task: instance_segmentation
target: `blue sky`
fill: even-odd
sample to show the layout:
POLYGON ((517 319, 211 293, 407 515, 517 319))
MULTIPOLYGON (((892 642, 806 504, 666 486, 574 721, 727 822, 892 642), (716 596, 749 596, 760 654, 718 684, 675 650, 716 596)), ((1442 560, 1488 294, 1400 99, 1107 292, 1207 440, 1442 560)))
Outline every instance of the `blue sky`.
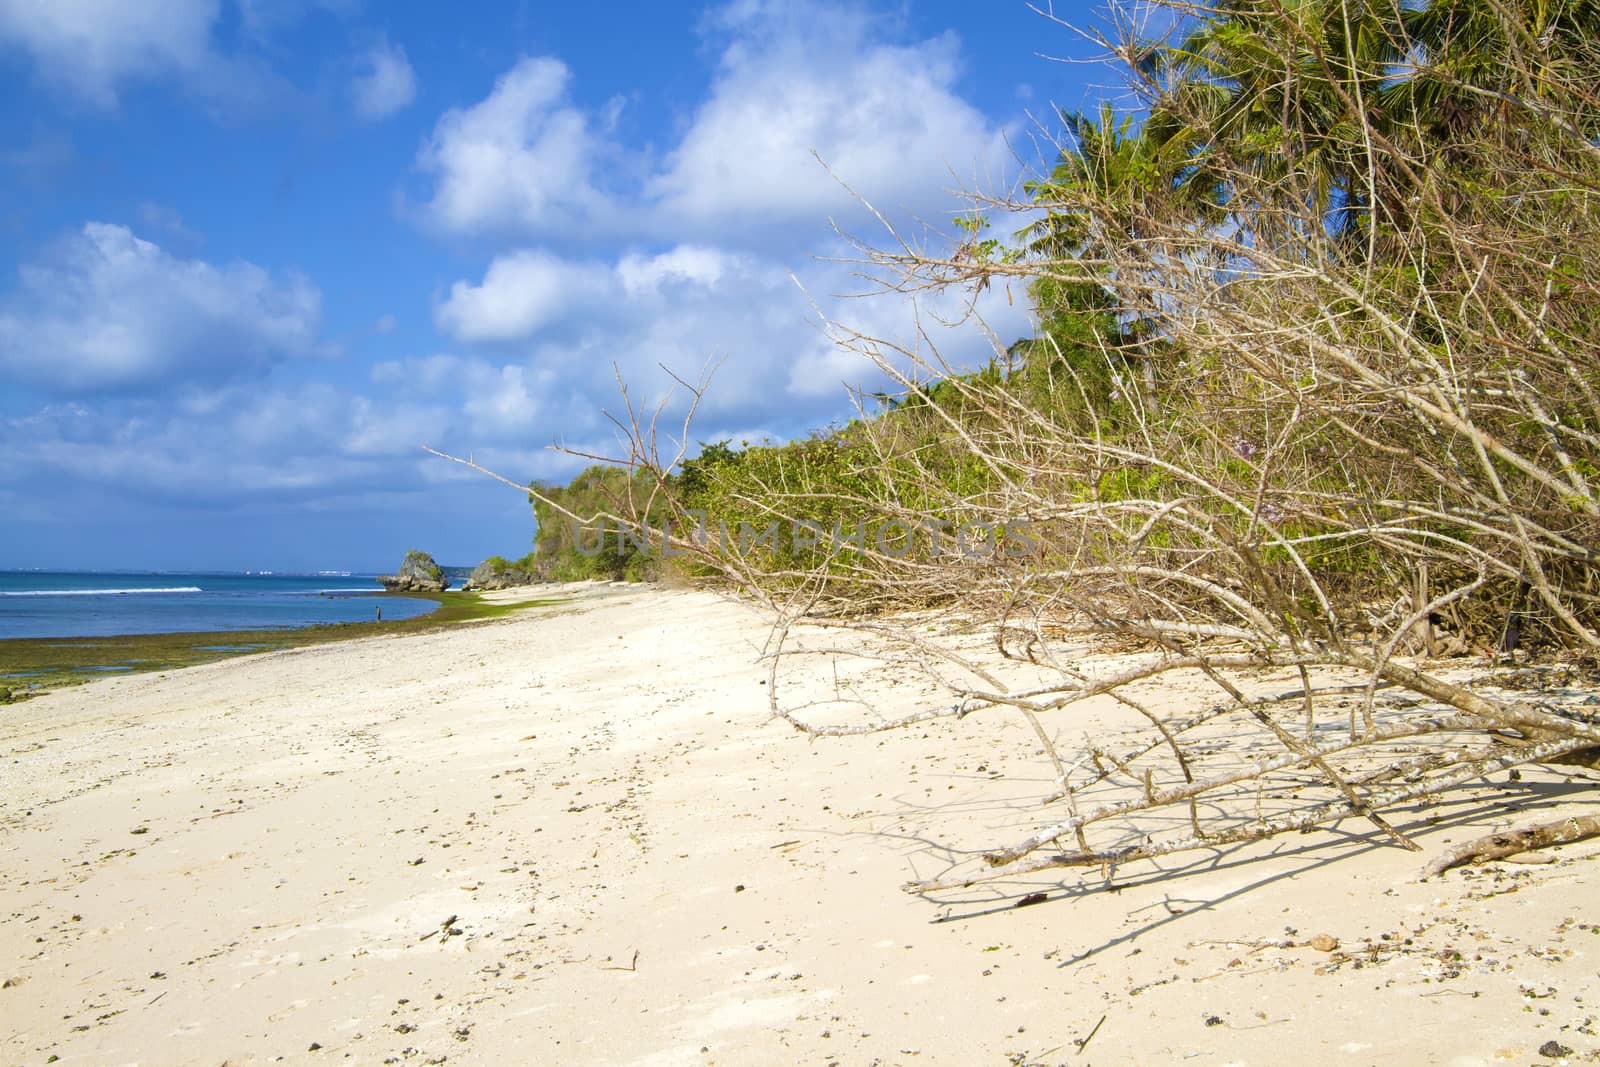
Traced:
MULTIPOLYGON (((943 240, 963 186, 1003 194, 1052 151, 1038 136, 1056 106, 1084 107, 1110 91, 1105 68, 1044 58, 1092 55, 1085 41, 1018 2, 623 4, 380 4, 373 0, 0 0, 0 296, 0 567, 363 569, 389 567, 411 546, 459 564, 528 550, 533 517, 516 492, 421 453, 422 443, 473 456, 512 478, 564 481, 582 465, 550 445, 614 454, 615 365, 638 397, 662 395, 662 363, 690 379, 721 359, 692 437, 784 440, 848 415, 846 384, 872 385, 860 358, 830 342, 818 312, 880 336, 910 339, 917 317, 900 299, 863 299, 833 224, 871 240, 883 236, 812 154, 914 236, 943 240)), ((989 292, 979 309, 1003 343, 1028 332, 1026 308, 989 292)), ((983 332, 967 327, 936 338, 953 359, 986 357, 983 332)), ((1056 4, 1058 17, 1090 23, 1090 5, 1056 4)))

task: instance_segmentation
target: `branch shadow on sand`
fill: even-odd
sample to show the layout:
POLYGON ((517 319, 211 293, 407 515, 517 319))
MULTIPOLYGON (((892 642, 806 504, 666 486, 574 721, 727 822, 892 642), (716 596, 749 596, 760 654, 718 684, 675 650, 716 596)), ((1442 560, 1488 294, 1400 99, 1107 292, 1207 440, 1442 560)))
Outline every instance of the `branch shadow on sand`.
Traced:
MULTIPOLYGON (((1349 829, 1347 821, 1301 834, 1298 844, 1284 837, 1221 846, 1159 860, 1143 861, 1115 871, 1108 882, 1102 872, 1087 870, 1078 878, 1028 876, 926 895, 938 914, 930 921, 939 924, 980 920, 1033 904, 1069 902, 1095 895, 1161 887, 1195 894, 1182 896, 1167 895, 1138 910, 1165 905, 1164 913, 1061 961, 1061 967, 1072 966, 1182 920, 1204 915, 1223 903, 1249 896, 1272 884, 1331 869, 1365 855, 1391 849, 1406 856, 1407 880, 1416 880, 1418 857, 1401 852, 1378 828, 1349 829), (1260 871, 1261 877, 1214 895, 1205 893, 1204 876, 1260 871)), ((1533 780, 1466 787, 1389 813, 1398 830, 1424 844, 1450 830, 1485 829, 1513 814, 1519 818, 1554 811, 1592 789, 1591 781, 1533 780)), ((855 831, 859 834, 905 844, 907 857, 938 856, 945 874, 982 858, 983 850, 957 850, 924 833, 855 831)), ((973 812, 975 805, 967 802, 921 808, 924 822, 973 812)), ((989 802, 980 808, 1016 811, 1016 803, 989 802)))

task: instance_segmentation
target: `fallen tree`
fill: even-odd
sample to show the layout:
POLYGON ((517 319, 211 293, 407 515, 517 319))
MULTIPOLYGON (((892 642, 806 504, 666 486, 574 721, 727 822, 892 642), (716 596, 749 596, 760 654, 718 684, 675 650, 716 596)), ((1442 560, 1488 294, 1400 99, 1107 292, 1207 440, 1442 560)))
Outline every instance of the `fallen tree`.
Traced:
MULTIPOLYGON (((1147 116, 1137 132, 1111 115, 1070 118, 1058 165, 1017 197, 981 196, 947 245, 905 238, 885 221, 881 240, 861 243, 861 269, 887 296, 1016 285, 1037 301, 1040 333, 976 369, 832 323, 836 339, 900 389, 886 411, 867 412, 796 471, 730 461, 686 498, 647 413, 627 412, 623 463, 657 486, 646 511, 624 504, 608 518, 640 527, 767 607, 777 620, 769 643, 771 712, 811 736, 855 734, 1002 712, 1023 715, 1055 773, 1035 831, 907 888, 922 894, 1054 868, 1116 866, 1363 819, 1387 842, 1417 848, 1394 814, 1528 764, 1600 767, 1600 724, 1581 699, 1429 665, 1442 652, 1490 657, 1530 651, 1583 668, 1600 653, 1600 289, 1589 267, 1600 260, 1600 38, 1590 7, 1577 4, 1544 25, 1534 7, 1488 0, 1373 7, 1322 0, 1303 4, 1170 5, 1184 18, 1165 41, 1108 37, 1147 116), (895 718, 844 691, 824 703, 790 704, 784 671, 816 658, 865 660, 920 679, 942 697, 895 718), (1145 723, 1137 737, 1091 738, 1075 753, 1056 742, 1077 705, 1112 700, 1145 723), (807 536, 752 541, 705 535, 758 519, 807 536), (1196 688, 1182 715, 1152 709, 1149 691, 1180 679, 1196 688), (1078 661, 1109 640, 1137 653, 1098 674, 1078 661), (1016 245, 977 236, 1005 218, 1022 237, 1016 245), (980 631, 994 656, 967 648, 980 631)), ((1583 818, 1505 841, 1577 841, 1583 818)), ((1430 873, 1510 846, 1492 841, 1434 863, 1430 873)))

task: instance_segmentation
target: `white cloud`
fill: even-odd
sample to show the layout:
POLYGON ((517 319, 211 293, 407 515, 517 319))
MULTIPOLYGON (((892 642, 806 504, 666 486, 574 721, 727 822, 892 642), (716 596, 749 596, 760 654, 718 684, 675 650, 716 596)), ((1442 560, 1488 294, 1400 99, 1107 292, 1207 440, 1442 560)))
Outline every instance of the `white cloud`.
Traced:
POLYGON ((676 143, 652 168, 649 149, 634 149, 618 141, 615 99, 599 112, 584 112, 569 99, 570 70, 554 57, 524 58, 501 77, 485 100, 443 115, 418 158, 418 168, 432 179, 424 216, 442 232, 501 238, 598 236, 638 241, 670 240, 746 248, 774 248, 803 232, 824 233, 830 217, 849 227, 869 219, 856 194, 900 221, 915 217, 936 224, 959 206, 951 194, 963 189, 1002 190, 1016 170, 1006 133, 959 96, 960 44, 953 34, 896 44, 895 26, 846 3, 797 10, 792 4, 741 1, 718 12, 707 24, 723 41, 713 84, 676 143))
POLYGON ((219 14, 219 0, 163 0, 157 3, 92 0, 0 0, 0 38, 21 46, 30 54, 41 78, 56 83, 91 105, 107 109, 116 106, 118 84, 126 80, 192 75, 212 63, 211 30, 219 14))
POLYGON ((385 118, 401 110, 411 103, 416 93, 415 75, 403 48, 382 39, 362 56, 359 63, 363 71, 353 79, 352 88, 356 113, 362 118, 370 121, 385 118))
POLYGON ((789 5, 743 1, 724 10, 717 24, 731 32, 711 94, 647 190, 660 217, 690 231, 731 236, 748 230, 824 225, 826 217, 859 216, 859 210, 840 180, 889 213, 936 213, 951 207, 949 193, 961 186, 1003 181, 1009 160, 1002 133, 955 93, 960 43, 950 35, 904 45, 881 43, 875 21, 846 7, 809 8, 803 18, 789 5))
POLYGON ((450 418, 436 418, 426 435, 408 437, 410 449, 425 441, 440 442, 451 432, 469 427, 478 443, 535 440, 542 433, 548 441, 551 427, 537 423, 554 405, 560 384, 554 371, 516 362, 501 364, 482 359, 438 354, 431 356, 384 362, 373 367, 372 382, 401 396, 425 395, 437 398, 438 406, 429 410, 452 413, 450 418))
MULTIPOLYGON (((147 394, 83 394, 19 418, 0 415, 0 451, 16 471, 148 499, 257 506, 264 493, 300 508, 352 506, 378 492, 409 515, 437 511, 445 485, 480 493, 478 478, 420 452, 423 442, 476 459, 518 481, 536 477, 564 481, 588 462, 547 449, 555 441, 600 454, 617 454, 616 432, 601 410, 622 414, 612 368, 614 361, 645 417, 674 385, 659 363, 692 380, 713 358, 726 357, 691 432, 691 440, 783 438, 826 424, 840 416, 843 382, 879 388, 867 360, 835 347, 784 267, 771 260, 692 245, 584 265, 599 280, 597 306, 567 309, 527 341, 494 358, 442 353, 375 364, 365 385, 300 380, 299 368, 284 365, 265 378, 211 386, 189 385, 147 394)), ((836 263, 808 267, 805 286, 826 309, 879 336, 914 337, 916 321, 905 303, 891 300, 844 305, 827 295, 849 287, 848 270, 836 263)), ((971 330, 944 334, 928 315, 921 323, 955 361, 977 362, 988 354, 981 337, 971 330)), ((509 538, 526 519, 525 504, 510 495, 499 521, 500 490, 484 490, 484 523, 502 522, 509 538)), ((686 397, 680 391, 661 425, 661 446, 671 452, 686 397)), ((992 314, 1009 308, 1002 295, 984 294, 992 314)), ((15 477, 0 469, 0 493, 15 477)))
POLYGON ((713 248, 691 245, 681 245, 665 253, 650 258, 636 253, 625 255, 616 267, 624 292, 631 296, 658 291, 664 283, 685 282, 707 288, 715 287, 728 271, 738 266, 735 257, 713 248))
POLYGON ((232 391, 208 418, 173 409, 149 399, 126 404, 102 399, 88 406, 80 404, 50 407, 25 417, 0 420, 0 444, 27 467, 42 468, 107 488, 145 493, 197 494, 197 498, 265 490, 301 489, 348 480, 353 474, 350 465, 324 447, 341 403, 332 387, 312 385, 292 390, 232 391))
MULTIPOLYGON (((846 254, 822 221, 830 214, 852 220, 852 200, 811 155, 814 148, 851 184, 900 221, 913 214, 935 223, 963 205, 948 190, 979 179, 1002 180, 1011 167, 1002 131, 958 96, 959 46, 952 36, 906 42, 900 26, 839 4, 805 10, 761 0, 744 0, 720 11, 708 25, 723 41, 711 92, 652 171, 646 154, 617 142, 626 125, 572 103, 569 70, 554 58, 523 59, 501 77, 487 98, 442 116, 417 162, 431 180, 425 216, 439 230, 520 245, 494 255, 479 275, 455 281, 433 305, 435 326, 467 352, 387 363, 372 372, 376 387, 439 397, 457 416, 446 431, 479 455, 531 456, 539 444, 563 438, 605 451, 614 432, 601 409, 619 413, 618 374, 645 417, 676 387, 671 372, 692 382, 713 363, 719 367, 701 409, 701 437, 723 427, 768 428, 774 436, 803 432, 841 417, 847 388, 887 385, 868 359, 837 344, 818 315, 836 317, 874 336, 939 347, 954 365, 979 365, 994 353, 989 337, 972 323, 947 332, 939 320, 959 318, 966 293, 924 294, 919 314, 903 299, 850 300, 865 287, 848 263, 809 259, 846 254), (582 252, 559 251, 555 240, 583 237, 582 252), (632 185, 616 161, 639 162, 632 185)), ((1028 331, 1026 313, 996 290, 978 298, 1004 343, 1028 331)), ((666 417, 676 419, 686 398, 680 390, 666 417)), ((511 468, 515 478, 540 472, 511 468)))
POLYGON ((470 108, 449 110, 440 118, 418 161, 422 170, 436 176, 435 187, 425 213, 436 226, 456 234, 507 231, 515 233, 571 232, 601 215, 606 201, 592 183, 594 163, 603 146, 591 131, 588 117, 567 102, 568 68, 555 58, 524 58, 498 79, 490 96, 470 108))
MULTIPOLYGON (((379 363, 372 371, 373 382, 407 394, 421 393, 447 399, 482 441, 497 440, 527 441, 536 431, 534 420, 545 411, 556 375, 519 363, 498 364, 482 359, 470 359, 447 354, 379 363)), ((447 428, 440 424, 428 440, 441 440, 447 428)), ((413 447, 423 438, 412 438, 413 447)))
POLYGON ((645 358, 648 367, 667 354, 677 366, 703 364, 709 353, 693 351, 716 337, 716 312, 731 322, 762 311, 774 296, 797 309, 802 303, 779 265, 704 246, 680 245, 658 254, 627 252, 614 264, 564 259, 542 249, 519 250, 493 259, 480 285, 458 280, 434 310, 436 326, 461 342, 499 345, 534 341, 536 348, 561 351, 589 371, 598 368, 607 379, 610 365, 645 358), (685 317, 707 315, 694 329, 683 329, 685 317), (656 335, 647 345, 637 334, 642 329, 656 335), (677 323, 677 334, 663 325, 677 323))
POLYGON ((468 381, 463 411, 474 431, 492 440, 525 440, 539 431, 539 418, 543 412, 545 391, 555 375, 524 366, 508 365, 498 368, 483 368, 468 381))
POLYGON ((566 261, 541 250, 527 250, 494 259, 479 286, 460 281, 453 284, 448 298, 434 308, 436 325, 459 340, 470 342, 502 342, 528 338, 549 324, 594 304, 600 295, 597 290, 606 284, 603 270, 589 265, 566 261))
POLYGON ((379 400, 359 396, 352 398, 343 424, 347 427, 337 450, 350 456, 417 459, 423 442, 443 440, 453 419, 451 409, 443 404, 422 404, 409 400, 379 400))
POLYGON ((430 462, 418 446, 425 441, 443 442, 464 421, 458 406, 399 394, 366 397, 323 382, 289 385, 256 384, 212 390, 197 403, 171 403, 163 398, 98 397, 89 401, 48 406, 26 415, 0 418, 0 446, 18 469, 64 476, 106 489, 146 497, 157 494, 196 503, 269 491, 335 498, 339 494, 414 490, 420 470, 430 462))
POLYGON ((294 274, 280 279, 245 261, 218 266, 201 260, 177 258, 119 225, 93 222, 62 243, 48 260, 20 267, 20 286, 0 301, 0 374, 50 390, 137 390, 173 381, 220 382, 255 373, 282 359, 319 353, 321 295, 308 281, 294 274))
POLYGON ((237 452, 249 454, 303 454, 323 451, 327 441, 344 423, 348 400, 329 383, 310 383, 293 389, 261 389, 246 397, 245 391, 232 390, 229 403, 218 411, 220 422, 237 452))
MULTIPOLYGON (((465 410, 469 426, 486 441, 548 439, 560 432, 581 436, 605 431, 599 410, 617 408, 616 374, 629 385, 634 402, 647 412, 675 387, 669 371, 692 382, 710 365, 720 365, 701 413, 718 423, 813 428, 839 415, 849 385, 883 386, 868 359, 838 347, 816 312, 847 321, 869 335, 916 343, 919 321, 906 300, 890 297, 862 302, 838 295, 862 288, 845 263, 813 263, 802 268, 799 280, 776 259, 701 245, 679 245, 654 254, 631 251, 610 264, 563 260, 545 251, 521 251, 495 259, 480 286, 459 281, 435 313, 440 325, 465 342, 494 342, 497 351, 517 354, 496 376, 457 357, 439 356, 387 365, 374 374, 385 385, 411 380, 419 389, 460 388, 474 400, 465 410), (533 377, 512 373, 524 367, 533 377)), ((920 329, 955 362, 981 363, 992 354, 991 344, 973 323, 947 331, 938 322, 961 317, 962 293, 925 296, 920 329)), ((992 291, 980 301, 1006 342, 1026 331, 1025 313, 992 291)))

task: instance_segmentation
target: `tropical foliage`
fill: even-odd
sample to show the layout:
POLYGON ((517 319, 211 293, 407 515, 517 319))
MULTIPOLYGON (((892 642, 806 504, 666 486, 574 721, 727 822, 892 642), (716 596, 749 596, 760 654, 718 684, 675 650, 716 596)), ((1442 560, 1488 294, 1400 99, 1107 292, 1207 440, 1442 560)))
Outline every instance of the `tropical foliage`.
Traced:
MULTIPOLYGON (((602 509, 694 531, 776 586, 823 584, 854 606, 963 593, 940 565, 940 534, 972 524, 1077 522, 1083 508, 1120 508, 1151 565, 1193 575, 1229 559, 1272 581, 1285 602, 1338 594, 1316 610, 1360 613, 1423 565, 1447 589, 1474 587, 1446 609, 1460 631, 1493 632, 1531 604, 1563 632, 1594 633, 1595 473, 1600 302, 1585 263, 1595 256, 1600 118, 1600 5, 1588 0, 1447 0, 1402 4, 1345 0, 1227 0, 1158 41, 1126 42, 1129 84, 1146 98, 1140 113, 1064 114, 1060 157, 1013 208, 1026 220, 1010 245, 991 237, 990 216, 962 215, 948 259, 886 254, 872 264, 941 287, 1021 280, 1037 308, 1039 328, 972 372, 930 363, 913 369, 870 350, 900 386, 847 424, 785 445, 712 445, 674 471, 588 472, 549 499, 580 513, 602 509), (1199 492, 1208 501, 1203 536, 1161 520, 1199 492), (899 541, 876 536, 891 522, 910 531, 899 541)), ((545 504, 538 552, 549 574, 643 574, 648 567, 625 543, 585 556, 545 504)), ((1121 550, 1076 526, 1034 541, 1033 564, 1104 559, 1121 550)))
POLYGON ((598 465, 585 469, 567 487, 532 485, 530 498, 538 525, 534 552, 525 561, 538 579, 552 581, 599 579, 639 581, 657 575, 658 554, 651 551, 648 530, 668 514, 655 480, 641 472, 632 474, 616 466, 598 465))

